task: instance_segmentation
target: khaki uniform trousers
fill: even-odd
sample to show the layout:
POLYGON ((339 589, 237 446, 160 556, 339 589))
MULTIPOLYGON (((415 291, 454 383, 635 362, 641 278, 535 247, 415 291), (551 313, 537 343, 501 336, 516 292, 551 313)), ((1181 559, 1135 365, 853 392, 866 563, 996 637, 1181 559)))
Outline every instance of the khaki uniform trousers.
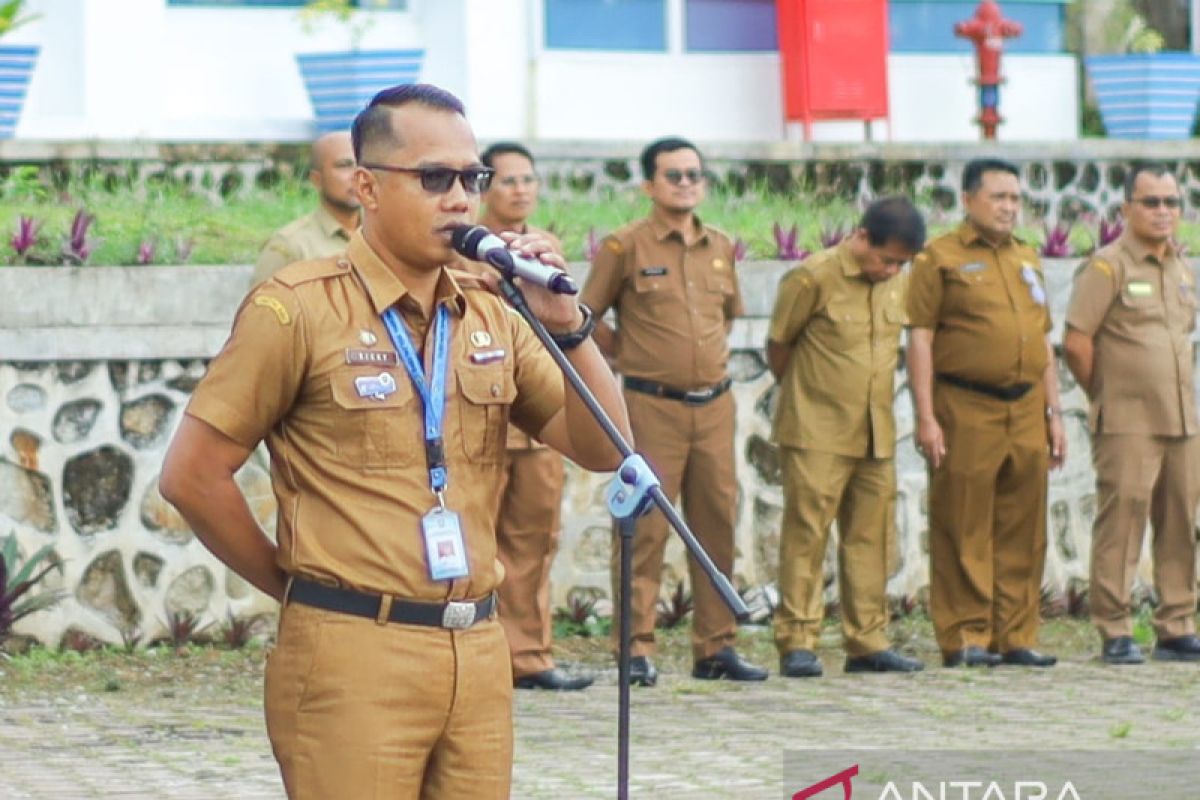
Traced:
POLYGON ((785 505, 781 535, 779 571, 780 604, 774 616, 775 642, 781 655, 797 649, 816 650, 824 614, 824 562, 830 525, 836 517, 839 526, 838 567, 843 637, 847 654, 856 658, 888 649, 886 630, 889 617, 886 594, 888 537, 892 530, 888 515, 894 513, 895 471, 893 459, 858 458, 782 446, 785 505))
POLYGON ((282 609, 278 641, 268 660, 265 675, 265 705, 267 729, 290 800, 435 800, 466 797, 505 800, 509 798, 513 749, 512 694, 508 651, 500 625, 488 620, 463 631, 390 623, 290 603, 282 609))
POLYGON ((1196 605, 1196 558, 1195 515, 1200 496, 1200 437, 1166 437, 1137 434, 1100 434, 1093 436, 1093 461, 1097 476, 1098 508, 1093 530, 1089 602, 1092 620, 1104 638, 1132 635, 1130 595, 1142 549, 1147 520, 1153 529, 1151 542, 1154 582, 1161 601, 1154 613, 1154 626, 1160 639, 1193 634, 1196 605))
POLYGON ((549 448, 509 450, 497 526, 497 556, 505 571, 505 577, 498 591, 498 617, 509 643, 514 679, 551 669, 555 666, 552 654, 552 623, 550 603, 550 570, 559 543, 561 503, 564 475, 562 456, 549 448))
MULTIPOLYGON (((683 517, 720 572, 731 575, 734 552, 734 521, 737 489, 733 446, 735 403, 729 390, 706 405, 697 406, 626 390, 625 395, 633 436, 638 452, 642 453, 661 480, 661 489, 672 503, 682 494, 683 517)), ((637 522, 633 545, 632 608, 632 656, 649 656, 655 653, 655 627, 665 546, 673 534, 664 517, 656 508, 637 522)), ((688 555, 689 577, 693 600, 692 649, 695 661, 706 658, 732 643, 736 634, 735 620, 706 575, 688 555)), ((619 597, 619 537, 615 535, 611 564, 614 597, 619 597)), ((614 646, 618 640, 620 625, 613 625, 614 646)))
POLYGON ((1042 385, 1038 384, 1019 400, 1008 402, 939 382, 934 389, 935 415, 943 430, 947 452, 941 467, 930 473, 930 609, 938 644, 945 655, 976 645, 1000 652, 1034 647, 1040 620, 1040 589, 1045 563, 1048 450, 1042 385))

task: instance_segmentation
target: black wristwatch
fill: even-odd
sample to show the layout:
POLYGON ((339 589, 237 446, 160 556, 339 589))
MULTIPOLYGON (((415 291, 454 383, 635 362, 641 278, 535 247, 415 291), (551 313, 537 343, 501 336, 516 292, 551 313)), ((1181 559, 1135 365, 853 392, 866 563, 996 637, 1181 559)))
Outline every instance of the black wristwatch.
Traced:
POLYGON ((593 312, 586 304, 580 303, 579 308, 584 318, 583 322, 578 329, 564 334, 552 334, 552 338, 562 351, 568 351, 579 346, 591 336, 595 327, 595 322, 593 312))

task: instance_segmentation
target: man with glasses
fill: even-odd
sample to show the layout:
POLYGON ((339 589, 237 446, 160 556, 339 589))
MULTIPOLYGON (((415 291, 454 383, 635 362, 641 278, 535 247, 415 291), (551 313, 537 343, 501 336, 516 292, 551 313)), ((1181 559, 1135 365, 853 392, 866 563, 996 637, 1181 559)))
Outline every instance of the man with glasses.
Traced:
MULTIPOLYGON (((702 223, 694 211, 706 194, 703 164, 698 148, 683 138, 664 138, 650 144, 642 151, 643 190, 653 205, 649 217, 625 226, 601 242, 581 297, 598 321, 611 307, 616 313, 617 329, 597 321, 596 340, 624 376, 625 396, 636 444, 660 478, 664 494, 673 501, 681 495, 684 517, 720 571, 731 575, 734 555, 734 520, 737 485, 733 447, 735 408, 726 367, 729 352, 727 337, 734 317, 743 313, 731 240, 723 233, 702 223)), ((658 673, 651 660, 664 553, 669 536, 666 519, 656 509, 638 521, 633 555, 631 683, 654 686, 658 673)), ((689 574, 694 602, 692 638, 693 676, 701 679, 764 680, 768 672, 742 659, 734 649, 736 622, 702 570, 689 557, 689 574)), ((614 536, 612 573, 615 599, 619 572, 619 553, 614 536)))
MULTIPOLYGON (((496 563, 495 502, 503 468, 505 430, 510 421, 589 469, 615 470, 621 459, 529 328, 484 285, 495 282, 450 270, 452 230, 472 222, 492 171, 480 163, 473 133, 455 96, 420 83, 384 89, 354 121, 355 187, 365 218, 342 256, 289 264, 253 290, 238 312, 231 337, 196 389, 165 460, 160 487, 208 548, 245 579, 283 603, 278 638, 265 675, 267 729, 291 798, 509 798, 512 761, 512 686, 507 642, 493 614, 501 572, 496 563), (280 509, 277 546, 258 528, 232 476, 264 437, 271 454, 272 480, 280 509)), ((571 298, 527 285, 528 301, 620 429, 630 435, 619 388, 589 334, 589 315, 571 298)), ((561 268, 564 262, 542 240, 510 236, 511 246, 561 268)))
POLYGON ((1048 469, 1060 467, 1066 452, 1045 283, 1036 251, 1013 235, 1021 204, 1019 172, 1010 162, 977 158, 964 167, 962 183, 966 219, 956 229, 933 239, 913 261, 907 305, 910 329, 907 363, 916 416, 916 442, 929 467, 930 611, 944 666, 1053 666, 1057 659, 1035 650, 1040 619, 1040 590, 1045 561, 1048 469))
MULTIPOLYGON (((594 681, 590 676, 571 675, 556 666, 552 653, 552 623, 550 593, 550 571, 559 542, 564 466, 560 455, 513 425, 508 433, 505 471, 500 492, 497 526, 497 555, 506 573, 498 592, 498 616, 509 643, 516 688, 569 691, 585 689, 594 681)), ((482 163, 496 171, 484 196, 479 222, 494 232, 536 233, 552 243, 555 251, 561 255, 561 245, 550 233, 528 226, 527 219, 536 210, 539 182, 532 154, 520 144, 500 141, 489 146, 480 156, 482 163)))
POLYGON ((1193 335, 1197 303, 1194 274, 1174 242, 1181 216, 1180 190, 1176 177, 1161 164, 1141 164, 1128 170, 1122 211, 1127 227, 1118 240, 1097 251, 1077 272, 1067 315, 1064 348, 1069 368, 1090 399, 1089 415, 1098 506, 1093 528, 1089 601, 1091 618, 1102 636, 1101 657, 1106 664, 1142 664, 1144 657, 1132 637, 1131 596, 1148 520, 1151 526, 1154 583, 1160 599, 1152 619, 1157 637, 1152 657, 1161 661, 1200 661, 1200 639, 1195 635, 1196 587, 1195 515, 1200 496, 1200 434, 1193 377, 1193 335))
POLYGON ((336 255, 344 252, 351 236, 360 224, 360 205, 352 187, 355 164, 350 131, 327 133, 314 141, 311 148, 309 180, 317 191, 319 203, 314 211, 290 223, 272 235, 261 252, 254 271, 254 284, 267 279, 276 270, 293 262, 336 255))
POLYGON ((768 365, 780 386, 773 429, 783 467, 785 506, 780 541, 779 574, 780 603, 774 617, 775 641, 781 658, 780 671, 784 677, 817 677, 824 671, 816 652, 824 615, 824 565, 829 527, 837 519, 839 578, 846 672, 913 672, 923 669, 921 662, 891 650, 887 635, 889 615, 886 592, 888 539, 894 527, 896 481, 895 466, 894 378, 903 323, 907 277, 900 270, 924 245, 926 224, 908 199, 894 196, 871 203, 854 233, 841 243, 807 259, 781 279, 766 343, 768 365))

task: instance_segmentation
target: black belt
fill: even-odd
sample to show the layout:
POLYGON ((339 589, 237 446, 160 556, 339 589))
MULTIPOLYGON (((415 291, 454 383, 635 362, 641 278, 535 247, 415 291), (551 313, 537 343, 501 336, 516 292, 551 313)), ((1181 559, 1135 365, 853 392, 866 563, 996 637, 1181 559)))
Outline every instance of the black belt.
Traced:
POLYGON ((285 602, 297 602, 322 609, 390 622, 456 629, 465 629, 491 616, 496 604, 494 594, 480 601, 454 601, 446 603, 426 603, 398 599, 329 586, 300 578, 294 578, 291 583, 285 602), (383 608, 390 603, 385 615, 383 608))
POLYGON ((1021 383, 1008 386, 997 386, 976 382, 945 373, 937 373, 937 380, 967 390, 986 395, 1004 401, 1010 402, 1018 400, 1024 396, 1032 389, 1034 384, 1028 383, 1021 383))
POLYGON ((714 386, 703 389, 687 391, 677 389, 652 381, 629 376, 625 376, 623 380, 625 388, 637 392, 683 402, 690 405, 704 405, 720 396, 731 387, 732 382, 729 376, 714 386))

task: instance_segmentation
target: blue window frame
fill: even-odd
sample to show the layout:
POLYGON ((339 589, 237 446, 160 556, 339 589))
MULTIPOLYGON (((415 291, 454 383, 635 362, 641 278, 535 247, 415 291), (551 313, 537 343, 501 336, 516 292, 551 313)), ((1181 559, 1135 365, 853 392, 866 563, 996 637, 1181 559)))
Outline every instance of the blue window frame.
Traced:
POLYGON ((545 47, 549 49, 569 49, 665 52, 667 47, 665 0, 544 0, 545 47))
POLYGON ((776 24, 776 0, 685 0, 685 49, 692 52, 772 52, 778 50, 776 24))
MULTIPOLYGON (((889 4, 889 26, 890 48, 891 52, 950 52, 973 53, 973 44, 969 40, 956 37, 953 32, 954 23, 972 18, 978 3, 974 0, 892 0, 889 4)), ((1058 53, 1064 51, 1066 0, 1005 0, 1001 8, 1005 17, 1021 23, 1025 29, 1019 38, 1005 40, 1004 51, 1016 53, 1058 53)))

